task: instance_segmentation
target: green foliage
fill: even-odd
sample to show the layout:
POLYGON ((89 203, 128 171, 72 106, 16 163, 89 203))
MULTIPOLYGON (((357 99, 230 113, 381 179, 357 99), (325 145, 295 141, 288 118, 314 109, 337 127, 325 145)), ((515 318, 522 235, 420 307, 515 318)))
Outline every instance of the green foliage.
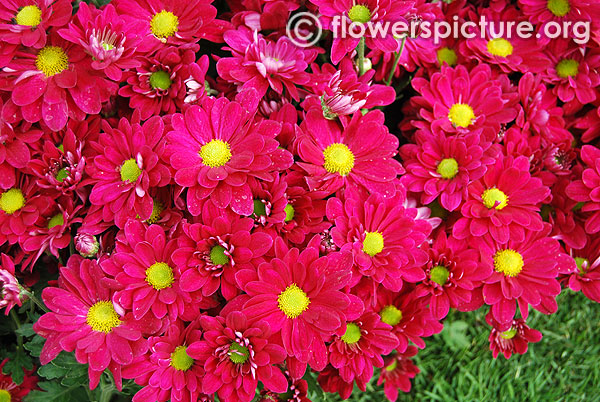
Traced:
POLYGON ((9 358, 9 360, 5 365, 2 370, 4 374, 10 374, 14 383, 21 384, 24 379, 24 374, 23 369, 31 370, 33 367, 33 362, 30 356, 23 349, 19 348, 9 353, 5 356, 9 358))

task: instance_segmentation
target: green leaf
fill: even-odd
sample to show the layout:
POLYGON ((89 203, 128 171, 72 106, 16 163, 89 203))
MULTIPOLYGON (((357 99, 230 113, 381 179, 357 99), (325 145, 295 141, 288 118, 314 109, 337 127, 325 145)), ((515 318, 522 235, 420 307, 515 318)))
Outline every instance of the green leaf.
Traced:
POLYGON ((17 351, 8 354, 9 359, 5 365, 3 369, 3 374, 10 374, 14 383, 18 385, 22 383, 24 379, 24 369, 31 370, 33 367, 33 363, 31 357, 26 354, 23 350, 15 350, 17 351))
POLYGON ((54 401, 59 402, 76 402, 90 400, 84 388, 78 385, 77 386, 65 387, 57 382, 48 382, 39 382, 38 385, 42 390, 35 390, 29 393, 24 399, 25 402, 50 402, 54 401))
POLYGON ((29 323, 27 324, 22 324, 20 328, 15 331, 15 333, 24 337, 31 337, 35 335, 36 334, 34 330, 33 329, 33 324, 29 323))
POLYGON ((32 340, 23 344, 24 348, 29 351, 31 355, 35 357, 39 357, 41 353, 45 340, 44 338, 38 335, 35 335, 32 339, 32 340))

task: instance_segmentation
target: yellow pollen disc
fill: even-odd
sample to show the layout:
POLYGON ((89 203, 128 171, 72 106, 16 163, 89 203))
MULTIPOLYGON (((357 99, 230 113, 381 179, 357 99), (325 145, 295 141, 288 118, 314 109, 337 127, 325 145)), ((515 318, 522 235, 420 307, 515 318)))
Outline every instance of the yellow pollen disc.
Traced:
POLYGON ((182 371, 186 371, 194 364, 194 359, 190 357, 187 353, 187 347, 182 345, 177 347, 176 347, 175 351, 171 354, 171 361, 170 365, 177 370, 182 371))
POLYGON ((465 128, 472 124, 475 117, 476 117, 472 108, 470 105, 461 103, 456 103, 449 109, 448 117, 451 123, 456 127, 460 127, 465 128))
POLYGON ((88 312, 86 322, 93 330, 99 332, 110 333, 114 327, 120 326, 121 321, 113 306, 112 302, 108 301, 100 301, 91 306, 88 312))
POLYGON ((60 226, 64 225, 64 220, 63 215, 64 214, 60 213, 51 218, 48 223, 48 229, 50 229, 56 226, 60 226))
POLYGON ((288 203, 285 208, 284 210, 286 214, 286 216, 284 220, 286 223, 294 219, 295 213, 294 207, 290 204, 288 203))
POLYGON ((458 172, 458 166, 457 161, 453 158, 447 158, 442 160, 441 160, 437 167, 437 172, 445 179, 451 179, 455 177, 458 172))
POLYGON ((0 390, 0 402, 11 402, 11 395, 7 390, 1 389, 0 390))
POLYGON ((62 72, 68 68, 69 64, 69 60, 67 55, 61 47, 55 46, 46 46, 39 51, 35 62, 36 68, 44 73, 46 77, 51 77, 62 72))
POLYGON ((128 181, 133 184, 138 178, 141 175, 142 171, 138 166, 134 158, 126 160, 123 164, 120 169, 120 176, 123 181, 128 181))
POLYGON ((151 216, 145 221, 145 222, 149 224, 153 224, 157 222, 159 220, 164 209, 162 203, 156 200, 153 200, 153 207, 151 216))
POLYGON ((230 346, 229 350, 229 354, 230 360, 234 363, 239 364, 243 364, 248 360, 249 356, 249 350, 247 347, 243 346, 236 342, 233 342, 230 346))
POLYGON ((508 196, 502 191, 497 188, 491 188, 485 190, 482 195, 482 200, 484 205, 489 209, 494 208, 494 206, 497 210, 501 210, 508 205, 508 196))
POLYGON ((15 19, 16 24, 25 26, 36 27, 41 21, 42 12, 40 8, 34 5, 29 5, 20 9, 20 11, 16 14, 15 19))
POLYGON ((102 41, 101 46, 102 48, 107 51, 114 49, 115 47, 114 45, 109 43, 103 42, 102 41))
POLYGON ((524 266, 524 262, 521 254, 511 249, 504 249, 496 252, 493 258, 494 260, 494 267, 497 272, 502 273, 506 276, 512 277, 516 276, 520 273, 524 266))
POLYGON ((437 58, 439 65, 443 65, 444 62, 448 64, 448 66, 452 67, 456 65, 457 63, 457 55, 455 51, 454 50, 447 47, 446 47, 439 49, 437 52, 437 58))
POLYGON ((0 197, 0 209, 8 214, 12 214, 17 211, 21 209, 25 204, 25 199, 20 189, 13 188, 4 192, 0 197))
POLYGON ((361 23, 368 23, 371 19, 371 13, 368 7, 364 5, 354 5, 348 12, 348 16, 351 21, 361 23))
POLYGON ((345 334, 340 338, 347 344, 353 344, 359 341, 361 337, 361 331, 359 327, 354 323, 347 323, 347 328, 345 334))
POLYGON ((579 63, 575 60, 571 59, 562 59, 556 66, 557 75, 562 78, 575 77, 578 73, 579 63))
POLYGON ((384 239, 381 233, 377 232, 365 232, 365 238, 363 241, 363 251, 367 254, 372 257, 379 253, 383 250, 384 246, 384 239))
POLYGON ((398 365, 398 362, 395 358, 392 363, 389 365, 385 367, 385 370, 389 372, 390 372, 396 369, 398 365))
POLYGON ((157 262, 152 265, 146 270, 146 282, 154 288, 154 289, 159 290, 171 287, 174 281, 174 278, 172 268, 167 264, 163 262, 157 262))
POLYGON ((442 286, 447 282, 449 276, 449 272, 447 268, 443 266, 438 265, 438 266, 433 267, 430 272, 430 280, 442 286))
POLYGON ((500 337, 504 339, 512 339, 517 333, 517 329, 515 328, 510 328, 510 329, 501 333, 500 332, 500 337))
POLYGON ((221 140, 214 139, 202 146, 199 154, 202 159, 202 163, 207 166, 212 167, 219 167, 224 165, 230 160, 232 156, 229 143, 221 140))
POLYGON ((150 75, 149 82, 153 89, 168 90, 172 83, 170 76, 166 71, 160 70, 154 72, 150 75))
POLYGON ((330 173, 338 173, 342 176, 348 175, 354 167, 354 156, 350 149, 345 144, 339 143, 333 143, 326 148, 323 152, 324 160, 324 168, 330 173))
POLYGON ((571 9, 570 4, 568 0, 548 0, 547 5, 548 10, 553 14, 558 17, 564 17, 570 10, 571 9))
POLYGON ((282 291, 278 297, 278 308, 289 318, 295 318, 301 315, 308 307, 310 303, 310 300, 304 291, 300 289, 295 283, 290 285, 283 291, 282 291))
POLYGON ((513 47, 511 43, 507 40, 503 38, 497 38, 490 40, 487 44, 487 49, 489 53, 495 56, 505 57, 510 56, 513 52, 513 47))
POLYGON ((402 319, 402 312, 396 307, 392 305, 388 305, 381 310, 380 314, 382 322, 387 324, 393 326, 397 325, 402 319))
POLYGON ((155 37, 165 39, 175 34, 178 30, 178 23, 179 25, 178 17, 171 12, 163 10, 158 13, 154 15, 150 23, 150 28, 152 33, 155 37))

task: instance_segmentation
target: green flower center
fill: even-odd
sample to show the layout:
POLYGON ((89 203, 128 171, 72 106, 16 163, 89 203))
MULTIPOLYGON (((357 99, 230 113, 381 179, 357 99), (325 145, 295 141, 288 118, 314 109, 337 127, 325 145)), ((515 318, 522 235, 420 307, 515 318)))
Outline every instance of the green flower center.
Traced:
POLYGON ((382 322, 387 324, 393 326, 397 325, 402 319, 402 312, 396 307, 392 305, 388 305, 381 310, 380 314, 382 322))
POLYGON ((584 275, 589 267, 589 260, 585 258, 581 257, 575 257, 574 259, 576 263, 580 275, 584 275), (584 266, 585 263, 585 268, 584 266))
POLYGON ((228 263, 229 263, 229 258, 225 253, 226 249, 220 245, 216 245, 211 248, 210 256, 211 262, 215 265, 224 265, 228 263))
POLYGON ((159 89, 166 90, 170 88, 172 82, 169 75, 166 71, 161 70, 151 73, 149 81, 153 89, 159 89))
POLYGON ((51 218, 48 222, 48 229, 50 229, 56 226, 60 226, 64 225, 64 220, 63 215, 64 214, 60 213, 51 218))
POLYGON ((443 65, 444 62, 448 64, 448 66, 452 67, 456 65, 457 63, 457 55, 455 51, 454 50, 447 47, 446 47, 439 49, 437 52, 437 58, 439 65, 443 65))
POLYGON ((157 222, 160 218, 164 208, 161 202, 156 200, 153 200, 153 207, 151 215, 145 222, 149 224, 153 224, 157 222))
POLYGON ((384 246, 384 239, 381 233, 377 232, 365 232, 365 238, 363 241, 363 251, 367 254, 372 257, 379 253, 383 250, 384 246))
POLYGON ((207 166, 212 167, 217 167, 225 165, 231 158, 232 156, 230 149, 230 145, 226 142, 221 140, 214 139, 202 146, 199 154, 202 159, 202 163, 207 166))
POLYGON ((161 39, 165 39, 175 34, 178 30, 178 23, 179 25, 178 17, 171 12, 163 10, 154 15, 150 23, 150 30, 154 36, 161 39))
POLYGON ((437 167, 437 172, 445 179, 452 179, 457 175, 458 171, 458 165, 457 161, 453 158, 447 158, 442 160, 441 160, 437 167))
POLYGON ((266 216, 266 207, 264 203, 259 199, 254 199, 253 204, 254 208, 253 213, 256 217, 261 216, 266 216))
POLYGON ((348 12, 348 16, 351 21, 361 23, 368 23, 371 19, 371 13, 368 7, 364 5, 354 5, 348 12))
POLYGON ((186 371, 193 365, 194 361, 187 353, 187 347, 182 345, 177 347, 176 347, 175 351, 171 354, 171 361, 170 365, 177 370, 182 371, 186 371))
POLYGON ((286 216, 284 220, 286 223, 294 219, 295 213, 294 207, 290 204, 288 203, 285 208, 284 210, 286 214, 286 216))
POLYGON ((482 199, 484 206, 490 209, 495 207, 497 210, 501 210, 508 205, 508 196, 502 191, 497 188, 491 188, 485 190, 482 194, 482 199))
POLYGON ((504 249, 496 252, 493 258, 495 270, 500 273, 502 273, 506 276, 511 277, 515 277, 523 270, 524 262, 521 254, 511 249, 504 249))
POLYGON ((495 56, 505 57, 510 56, 513 52, 513 47, 511 43, 507 40, 503 38, 497 38, 490 40, 487 44, 487 49, 489 53, 495 56))
POLYGON ((233 342, 230 346, 229 350, 229 354, 230 360, 234 363, 239 364, 243 364, 248 360, 249 356, 249 350, 247 347, 243 346, 236 342, 233 342))
POLYGON ((53 46, 46 46, 39 51, 35 62, 36 68, 44 73, 46 77, 50 77, 60 73, 67 69, 69 65, 69 60, 67 55, 61 47, 53 46))
POLYGON ((501 333, 500 332, 500 337, 504 339, 512 339, 517 333, 517 329, 515 328, 510 328, 510 329, 501 333))
POLYGON ((1 389, 0 390, 0 402, 11 402, 11 395, 7 390, 1 389))
POLYGON ((449 109, 448 117, 451 123, 456 127, 460 127, 465 128, 472 124, 475 117, 473 109, 470 105, 462 103, 456 103, 449 109))
POLYGON ((443 266, 438 265, 434 267, 433 267, 430 272, 430 280, 442 286, 447 282, 449 276, 449 272, 447 268, 443 266))
POLYGON ((347 328, 345 334, 340 338, 347 344, 354 344, 360 340, 361 336, 361 331, 359 327, 354 323, 349 322, 351 323, 347 323, 347 328))
POLYGON ((25 204, 25 199, 20 189, 12 188, 7 191, 3 192, 0 198, 0 208, 7 214, 12 214, 17 211, 21 209, 25 204))
POLYGON ((385 367, 385 370, 389 372, 390 372, 396 369, 398 365, 398 360, 396 359, 394 359, 391 364, 385 367))
POLYGON ((126 160, 123 164, 120 169, 120 176, 122 181, 127 181, 131 183, 135 183, 138 178, 141 175, 142 171, 138 166, 134 158, 126 160))
POLYGON ((324 162, 324 169, 330 173, 338 173, 342 176, 348 175, 353 168, 355 157, 347 145, 340 143, 333 143, 323 150, 324 162))
POLYGON ((174 281, 174 277, 172 268, 167 264, 163 262, 156 262, 149 267, 146 271, 146 282, 154 288, 154 289, 159 290, 171 287, 174 281))
POLYGON ((29 5, 20 9, 20 11, 16 14, 15 18, 15 22, 20 25, 26 26, 35 27, 40 24, 41 20, 42 12, 40 8, 35 5, 29 5))
POLYGON ((308 307, 310 303, 310 300, 304 291, 298 287, 294 282, 278 295, 278 308, 289 318, 295 318, 301 315, 308 307))
POLYGON ((566 15, 570 10, 570 4, 568 0, 548 0, 547 5, 548 10, 553 14, 558 17, 562 17, 566 15))
POLYGON ((120 326, 121 321, 113 306, 112 302, 108 301, 99 301, 89 308, 85 322, 95 331, 99 332, 110 333, 114 327, 120 326))
POLYGON ((70 174, 68 169, 66 168, 62 168, 57 172, 56 177, 56 179, 60 182, 62 183, 69 175, 70 174))
POLYGON ((575 77, 578 73, 579 63, 573 59, 563 59, 558 63, 556 67, 557 75, 562 78, 575 77))

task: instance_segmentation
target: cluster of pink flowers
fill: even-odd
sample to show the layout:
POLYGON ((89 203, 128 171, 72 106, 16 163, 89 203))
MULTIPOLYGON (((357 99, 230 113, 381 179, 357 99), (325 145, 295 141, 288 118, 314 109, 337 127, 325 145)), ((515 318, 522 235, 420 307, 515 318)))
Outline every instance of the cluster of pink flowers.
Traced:
POLYGON ((564 286, 600 303, 600 35, 578 45, 572 37, 517 39, 485 32, 476 39, 454 38, 437 43, 417 37, 341 39, 325 35, 315 46, 303 47, 286 35, 286 22, 298 11, 319 10, 326 30, 338 14, 354 22, 384 21, 505 19, 513 21, 584 21, 596 26, 600 9, 589 0, 452 1, 400 0, 291 0, 227 1, 228 11, 218 10, 210 0, 114 0, 102 7, 64 0, 8 0, 0 3, 0 233, 2 308, 22 304, 43 269, 58 271, 58 281, 43 289, 43 301, 49 310, 33 326, 46 341, 39 360, 46 365, 62 351, 73 352, 78 362, 89 365, 90 388, 95 388, 107 368, 120 390, 123 379, 132 379, 142 387, 132 401, 214 401, 250 402, 258 392, 262 401, 308 402, 306 370, 317 372, 320 387, 348 399, 355 385, 364 391, 378 367, 378 383, 392 402, 419 371, 411 359, 429 336, 439 333, 450 310, 486 309, 493 356, 526 352, 528 342, 539 342, 542 334, 526 324, 531 309, 550 315, 557 310, 556 297, 564 286))

